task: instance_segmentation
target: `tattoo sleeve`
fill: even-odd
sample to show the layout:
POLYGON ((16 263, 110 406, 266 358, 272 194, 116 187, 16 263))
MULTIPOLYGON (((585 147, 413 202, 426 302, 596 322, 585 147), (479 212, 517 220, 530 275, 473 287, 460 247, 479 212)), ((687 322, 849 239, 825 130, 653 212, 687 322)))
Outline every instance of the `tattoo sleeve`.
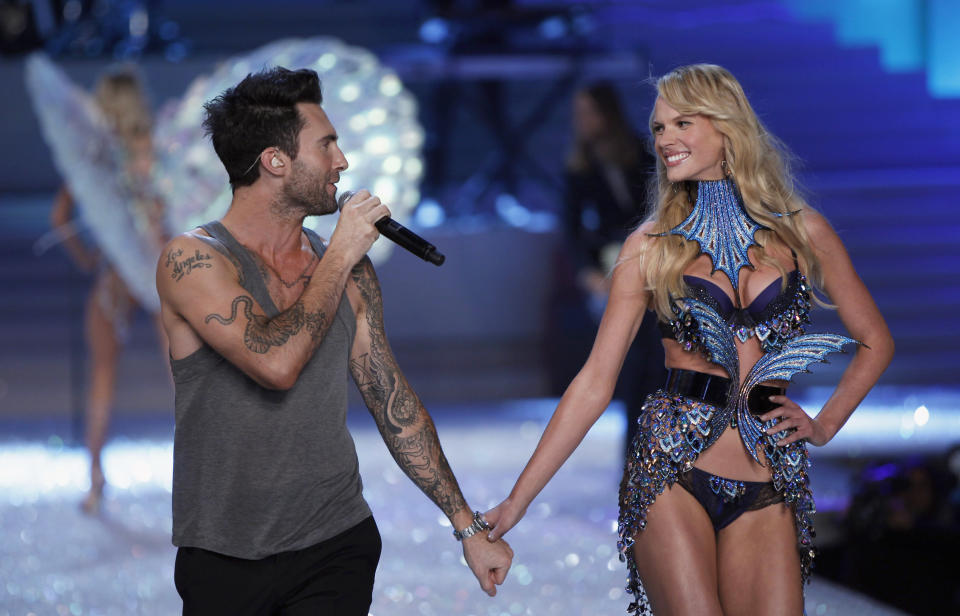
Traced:
POLYGON ((400 467, 429 498, 448 516, 465 507, 465 501, 440 445, 436 429, 430 417, 400 371, 387 342, 384 329, 381 294, 378 280, 369 259, 365 257, 352 271, 352 278, 359 290, 365 306, 364 312, 369 334, 369 347, 365 353, 351 359, 351 373, 366 404, 373 416, 390 452, 400 467))

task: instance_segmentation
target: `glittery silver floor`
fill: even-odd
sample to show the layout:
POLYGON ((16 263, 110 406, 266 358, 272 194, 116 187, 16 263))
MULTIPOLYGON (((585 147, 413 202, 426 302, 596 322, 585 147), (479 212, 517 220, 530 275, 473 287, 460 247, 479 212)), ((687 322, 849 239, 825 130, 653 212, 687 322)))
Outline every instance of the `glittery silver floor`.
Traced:
MULTIPOLYGON (((508 579, 495 599, 484 596, 461 560, 460 551, 439 513, 397 469, 367 416, 360 412, 351 413, 351 426, 360 456, 366 494, 385 540, 371 611, 374 616, 459 614, 489 616, 622 614, 627 601, 623 589, 626 574, 615 553, 615 497, 620 471, 622 414, 614 407, 598 423, 575 454, 534 503, 525 520, 508 535, 517 555, 508 579)), ((96 518, 83 515, 77 507, 85 486, 85 460, 81 449, 64 447, 59 437, 36 429, 4 436, 0 451, 0 616, 166 615, 179 613, 179 600, 172 583, 174 549, 170 544, 171 426, 166 425, 148 438, 115 438, 105 451, 105 469, 109 485, 102 512, 96 518)), ((487 508, 506 494, 535 445, 555 401, 539 400, 464 407, 434 412, 445 451, 473 508, 487 508)), ((832 470, 814 475, 814 490, 828 505, 841 506, 847 492, 836 472, 844 458, 882 450, 937 450, 960 441, 960 393, 932 390, 921 393, 890 390, 870 397, 839 436, 828 447, 815 451, 815 468, 832 470)), ((816 577, 807 591, 808 615, 891 615, 900 613, 816 577)), ((810 407, 826 393, 807 391, 810 407)))

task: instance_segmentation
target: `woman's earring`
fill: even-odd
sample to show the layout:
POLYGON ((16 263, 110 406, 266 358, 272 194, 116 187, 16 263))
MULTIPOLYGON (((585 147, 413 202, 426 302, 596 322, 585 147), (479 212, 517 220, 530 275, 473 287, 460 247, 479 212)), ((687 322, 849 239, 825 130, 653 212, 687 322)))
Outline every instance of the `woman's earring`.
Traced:
POLYGON ((729 169, 727 162, 724 157, 721 161, 721 165, 722 171, 725 177, 729 177, 732 175, 729 169))

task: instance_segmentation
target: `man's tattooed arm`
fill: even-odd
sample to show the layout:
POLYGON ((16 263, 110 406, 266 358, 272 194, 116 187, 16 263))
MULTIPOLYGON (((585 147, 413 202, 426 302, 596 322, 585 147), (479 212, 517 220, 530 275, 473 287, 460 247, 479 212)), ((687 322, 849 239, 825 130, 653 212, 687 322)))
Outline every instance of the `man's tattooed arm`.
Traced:
POLYGON ((244 335, 244 344, 251 351, 262 354, 268 353, 272 347, 283 346, 291 337, 297 335, 304 327, 309 332, 312 340, 317 341, 321 340, 330 323, 324 311, 320 310, 307 314, 302 301, 298 301, 287 310, 271 318, 253 313, 253 301, 250 296, 242 295, 234 298, 231 307, 231 314, 229 318, 213 313, 207 315, 204 320, 205 324, 214 320, 222 325, 230 325, 236 320, 238 306, 243 305, 243 315, 247 320, 244 335))
POLYGON ((466 508, 466 503, 442 450, 433 421, 399 369, 385 336, 380 286, 370 260, 364 257, 353 270, 351 276, 362 299, 362 305, 358 311, 358 330, 350 365, 352 375, 366 404, 373 416, 389 450, 400 467, 429 498, 449 517, 466 508))
POLYGON ((170 241, 159 262, 157 281, 162 303, 187 323, 196 335, 265 388, 282 389, 291 387, 326 335, 335 317, 350 271, 339 259, 321 260, 298 298, 280 313, 268 315, 244 286, 243 271, 237 259, 211 238, 187 234, 170 241))

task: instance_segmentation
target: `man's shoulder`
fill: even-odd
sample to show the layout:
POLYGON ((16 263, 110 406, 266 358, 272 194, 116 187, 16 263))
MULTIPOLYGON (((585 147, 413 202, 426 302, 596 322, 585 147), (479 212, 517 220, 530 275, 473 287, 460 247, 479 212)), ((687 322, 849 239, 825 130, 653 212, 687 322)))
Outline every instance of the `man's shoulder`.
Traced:
POLYGON ((173 237, 164 248, 163 255, 165 256, 172 251, 176 252, 182 250, 185 252, 197 250, 214 250, 230 258, 232 253, 221 240, 212 236, 202 225, 173 237))
POLYGON ((188 278, 195 278, 193 274, 205 271, 212 273, 223 269, 223 264, 235 269, 238 264, 236 259, 223 243, 210 235, 200 226, 173 237, 166 245, 161 253, 158 263, 158 274, 164 274, 173 281, 180 282, 188 278))

